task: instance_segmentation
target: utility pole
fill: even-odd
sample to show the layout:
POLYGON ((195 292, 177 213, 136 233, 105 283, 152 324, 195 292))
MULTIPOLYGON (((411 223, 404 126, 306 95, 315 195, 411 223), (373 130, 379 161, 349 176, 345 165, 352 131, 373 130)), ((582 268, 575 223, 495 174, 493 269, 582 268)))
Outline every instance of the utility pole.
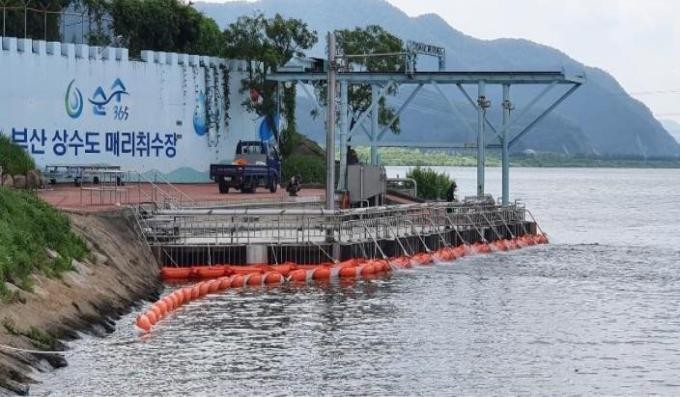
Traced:
POLYGON ((336 113, 336 106, 335 102, 336 96, 336 38, 334 32, 328 32, 328 76, 327 99, 327 123, 326 146, 326 158, 327 162, 326 179, 326 209, 331 210, 335 210, 335 135, 336 113))

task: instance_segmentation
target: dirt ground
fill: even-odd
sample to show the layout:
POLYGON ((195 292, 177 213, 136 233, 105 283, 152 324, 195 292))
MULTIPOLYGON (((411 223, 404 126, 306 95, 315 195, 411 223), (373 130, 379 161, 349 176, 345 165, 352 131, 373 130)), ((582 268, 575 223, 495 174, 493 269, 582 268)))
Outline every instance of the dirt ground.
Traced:
MULTIPOLYGON (((158 266, 148 247, 141 242, 135 233, 130 212, 120 208, 114 211, 93 214, 69 213, 74 231, 84 238, 91 250, 91 255, 85 260, 74 265, 75 271, 66 272, 61 279, 50 279, 40 275, 34 276, 32 292, 18 290, 23 302, 0 305, 0 344, 29 349, 60 349, 61 343, 57 340, 76 337, 76 330, 102 334, 114 327, 113 320, 126 312, 139 299, 155 296, 159 287, 158 266)), ((40 367, 39 362, 45 358, 53 367, 65 366, 65 362, 60 355, 43 355, 15 352, 0 348, 0 395, 3 387, 17 393, 26 393, 32 370, 40 367)))

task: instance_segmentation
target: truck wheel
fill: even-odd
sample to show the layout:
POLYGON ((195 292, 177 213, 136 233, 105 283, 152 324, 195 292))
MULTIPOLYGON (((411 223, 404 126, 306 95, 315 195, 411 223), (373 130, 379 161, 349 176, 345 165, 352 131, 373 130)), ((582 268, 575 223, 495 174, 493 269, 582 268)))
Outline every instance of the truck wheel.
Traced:
POLYGON ((220 179, 218 183, 219 189, 219 193, 222 194, 228 194, 229 190, 229 186, 228 184, 224 179, 220 179))
POLYGON ((276 193, 278 187, 278 183, 277 178, 272 178, 269 188, 270 192, 272 193, 276 193))

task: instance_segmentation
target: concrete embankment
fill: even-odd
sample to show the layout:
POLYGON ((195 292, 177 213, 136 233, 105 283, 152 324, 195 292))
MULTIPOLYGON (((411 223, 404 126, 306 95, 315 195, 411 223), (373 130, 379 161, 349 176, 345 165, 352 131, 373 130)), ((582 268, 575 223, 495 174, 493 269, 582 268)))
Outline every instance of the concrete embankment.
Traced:
MULTIPOLYGON (((159 289, 158 266, 148 247, 139 240, 133 226, 134 219, 129 211, 121 209, 115 211, 93 214, 67 213, 71 220, 73 230, 85 240, 92 253, 82 261, 73 263, 74 270, 62 274, 61 278, 50 278, 40 275, 32 276, 31 291, 17 290, 15 302, 0 305, 0 345, 33 350, 62 350, 64 346, 61 341, 77 337, 77 331, 102 335, 113 330, 114 320, 130 310, 135 301, 145 298, 153 298, 159 289)), ((66 362, 60 354, 40 354, 19 351, 0 346, 0 395, 3 388, 16 393, 26 393, 32 380, 31 373, 35 370, 65 366, 66 362)))

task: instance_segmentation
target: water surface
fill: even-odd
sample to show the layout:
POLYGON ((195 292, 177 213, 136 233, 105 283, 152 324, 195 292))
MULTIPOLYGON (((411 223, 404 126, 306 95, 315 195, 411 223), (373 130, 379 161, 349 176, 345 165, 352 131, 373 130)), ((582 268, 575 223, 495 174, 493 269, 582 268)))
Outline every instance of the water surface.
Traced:
MULTIPOLYGON (((680 216, 680 170, 576 169, 522 169, 512 169, 512 196, 523 199, 552 238, 553 244, 511 252, 465 258, 450 264, 396 273, 389 277, 355 283, 225 292, 187 305, 162 322, 147 337, 139 338, 132 326, 134 312, 120 320, 114 333, 103 339, 86 336, 70 344, 69 367, 42 375, 43 384, 32 389, 34 395, 135 395, 153 393, 168 395, 192 394, 211 395, 505 395, 680 394, 680 234, 676 231, 680 216)), ((449 168, 465 195, 475 193, 474 168, 449 168)), ((500 192, 500 169, 489 169, 487 191, 496 195, 500 192)), ((405 175, 404 168, 393 167, 387 173, 405 175)))

